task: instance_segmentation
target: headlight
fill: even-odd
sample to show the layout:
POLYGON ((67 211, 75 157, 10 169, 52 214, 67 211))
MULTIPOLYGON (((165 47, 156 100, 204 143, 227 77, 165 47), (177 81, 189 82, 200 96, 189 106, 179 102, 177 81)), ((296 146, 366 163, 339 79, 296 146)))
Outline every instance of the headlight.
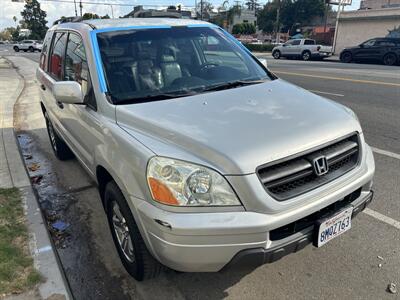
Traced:
POLYGON ((153 157, 149 162, 147 170, 147 180, 153 199, 158 202, 169 205, 178 206, 234 206, 241 205, 237 197, 228 183, 220 174, 208 168, 182 161, 161 157, 153 157))

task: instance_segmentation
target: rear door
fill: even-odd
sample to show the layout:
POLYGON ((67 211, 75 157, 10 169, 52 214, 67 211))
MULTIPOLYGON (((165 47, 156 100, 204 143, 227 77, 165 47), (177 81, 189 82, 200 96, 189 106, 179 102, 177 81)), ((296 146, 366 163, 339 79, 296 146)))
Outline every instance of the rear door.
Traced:
POLYGON ((63 76, 63 68, 67 36, 67 32, 55 32, 51 38, 51 43, 48 47, 49 40, 45 46, 46 50, 42 52, 40 59, 40 65, 46 73, 42 74, 41 85, 45 101, 46 110, 56 130, 63 138, 67 143, 68 141, 65 135, 65 131, 61 124, 61 120, 63 117, 63 104, 56 100, 53 94, 53 87, 56 82, 62 80, 63 76))

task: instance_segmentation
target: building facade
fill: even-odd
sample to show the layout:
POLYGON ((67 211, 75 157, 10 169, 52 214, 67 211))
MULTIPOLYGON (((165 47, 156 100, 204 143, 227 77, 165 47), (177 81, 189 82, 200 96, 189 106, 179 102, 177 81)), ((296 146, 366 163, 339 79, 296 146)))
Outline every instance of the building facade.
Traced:
POLYGON ((382 8, 380 9, 350 11, 341 13, 338 24, 337 33, 335 52, 337 54, 346 47, 356 46, 369 39, 377 37, 383 37, 388 36, 389 32, 399 27, 400 23, 400 8, 382 8))
POLYGON ((400 7, 400 0, 362 0, 360 4, 360 8, 361 10, 370 9, 392 8, 400 7))

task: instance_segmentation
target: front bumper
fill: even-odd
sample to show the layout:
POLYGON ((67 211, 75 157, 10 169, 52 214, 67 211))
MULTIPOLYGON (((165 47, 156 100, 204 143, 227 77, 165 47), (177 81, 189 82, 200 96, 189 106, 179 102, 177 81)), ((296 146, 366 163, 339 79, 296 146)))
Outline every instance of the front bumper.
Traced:
MULTIPOLYGON (((364 158, 359 168, 343 176, 340 180, 327 184, 324 188, 311 192, 295 205, 283 203, 276 203, 276 205, 289 205, 286 209, 266 211, 255 210, 249 211, 242 210, 225 212, 217 212, 212 208, 207 212, 174 212, 165 210, 156 206, 145 200, 131 197, 131 206, 145 242, 151 254, 163 264, 173 269, 184 272, 214 272, 238 264, 260 264, 274 261, 290 253, 298 251, 311 241, 312 228, 307 228, 283 238, 276 239, 272 237, 273 232, 281 227, 306 217, 344 199, 348 195, 358 190, 359 194, 347 204, 355 206, 354 215, 363 209, 371 200, 371 192, 372 180, 375 168, 372 152, 367 146, 364 152, 364 158)), ((241 187, 239 195, 240 199, 255 197, 251 192, 234 183, 235 188, 241 187)), ((273 208, 274 203, 272 199, 268 204, 273 208)), ((254 183, 256 187, 262 187, 259 182, 254 183)))
MULTIPOLYGON (((266 263, 271 263, 276 261, 289 254, 294 253, 302 249, 309 244, 313 242, 314 230, 314 226, 311 226, 297 233, 292 235, 279 245, 268 249, 258 248, 242 250, 234 256, 234 258, 222 269, 225 270, 233 267, 236 268, 256 268, 256 267, 266 263)), ((365 209, 368 204, 373 200, 373 193, 371 190, 370 192, 358 198, 358 199, 351 203, 354 208, 353 211, 352 218, 365 209)))

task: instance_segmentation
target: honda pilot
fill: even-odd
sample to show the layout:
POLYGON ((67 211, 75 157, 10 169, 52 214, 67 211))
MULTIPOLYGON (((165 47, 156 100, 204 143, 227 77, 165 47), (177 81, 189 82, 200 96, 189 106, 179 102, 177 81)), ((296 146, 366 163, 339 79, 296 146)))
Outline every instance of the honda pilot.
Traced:
POLYGON ((231 35, 216 25, 196 20, 135 18, 131 19, 93 20, 57 24, 47 31, 37 73, 41 89, 41 106, 46 121, 50 142, 56 156, 62 161, 75 157, 97 184, 115 245, 124 266, 135 279, 141 280, 155 276, 164 266, 181 272, 213 272, 241 267, 250 268, 273 262, 310 244, 319 248, 351 229, 353 218, 369 204, 373 195, 371 188, 375 166, 371 148, 366 144, 360 123, 352 110, 280 79, 231 35))

